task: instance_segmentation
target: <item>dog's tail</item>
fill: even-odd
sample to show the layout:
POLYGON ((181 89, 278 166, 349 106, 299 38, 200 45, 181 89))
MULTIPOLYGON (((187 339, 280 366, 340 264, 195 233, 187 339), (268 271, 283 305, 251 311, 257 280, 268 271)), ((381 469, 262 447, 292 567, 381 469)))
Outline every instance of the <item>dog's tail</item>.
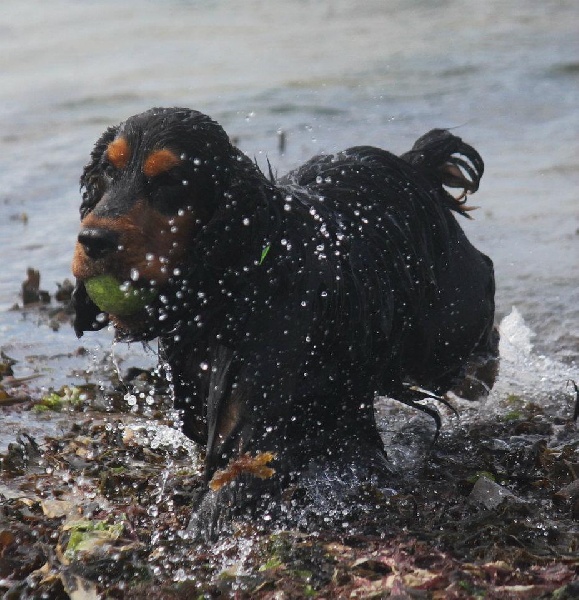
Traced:
POLYGON ((467 195, 477 191, 484 171, 484 163, 478 152, 460 138, 443 129, 434 129, 418 139, 411 150, 400 157, 424 173, 439 185, 463 190, 457 198, 445 190, 444 194, 445 202, 450 208, 466 217, 471 218, 468 212, 477 207, 466 206, 467 195))

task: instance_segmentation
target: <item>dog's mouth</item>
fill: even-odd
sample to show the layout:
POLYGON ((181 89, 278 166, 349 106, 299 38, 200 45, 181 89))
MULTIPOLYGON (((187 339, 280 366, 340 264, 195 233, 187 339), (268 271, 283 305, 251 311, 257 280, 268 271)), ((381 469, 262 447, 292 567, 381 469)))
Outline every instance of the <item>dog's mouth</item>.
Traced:
POLYGON ((117 338, 125 340, 149 340, 174 327, 175 319, 174 307, 176 294, 183 294, 183 279, 180 267, 175 266, 172 255, 167 259, 160 253, 128 245, 120 249, 113 255, 95 259, 87 255, 81 244, 77 244, 73 265, 73 273, 84 289, 95 310, 99 311, 96 321, 105 324, 109 322, 114 326, 117 338))

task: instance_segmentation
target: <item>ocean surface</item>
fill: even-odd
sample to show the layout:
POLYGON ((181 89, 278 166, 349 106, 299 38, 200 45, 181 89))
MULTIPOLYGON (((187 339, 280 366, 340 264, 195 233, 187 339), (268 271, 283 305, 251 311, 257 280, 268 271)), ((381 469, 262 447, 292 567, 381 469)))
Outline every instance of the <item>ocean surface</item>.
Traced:
MULTIPOLYGON (((563 390, 569 377, 578 379, 579 331, 579 3, 575 0, 443 0, 167 0, 159 3, 146 0, 2 0, 0 15, 0 349, 17 360, 16 376, 36 375, 36 385, 48 389, 78 382, 88 362, 100 360, 110 346, 112 334, 104 332, 81 339, 90 352, 86 357, 74 355, 80 343, 68 327, 53 331, 32 312, 9 311, 18 301, 27 266, 40 270, 43 288, 52 292, 70 273, 71 256, 78 227, 79 175, 98 136, 106 127, 153 106, 183 105, 206 112, 220 122, 243 150, 264 166, 268 158, 279 175, 315 154, 362 144, 378 145, 398 153, 408 150, 418 136, 435 127, 450 128, 479 150, 487 165, 481 187, 470 203, 479 206, 473 221, 461 220, 472 241, 494 260, 497 279, 497 322, 510 314, 509 331, 526 339, 521 359, 502 371, 502 390, 525 385, 548 403, 552 389, 563 390), (278 150, 278 131, 284 131, 288 145, 282 155, 278 150)), ((118 351, 125 361, 146 365, 155 362, 138 344, 118 351)))

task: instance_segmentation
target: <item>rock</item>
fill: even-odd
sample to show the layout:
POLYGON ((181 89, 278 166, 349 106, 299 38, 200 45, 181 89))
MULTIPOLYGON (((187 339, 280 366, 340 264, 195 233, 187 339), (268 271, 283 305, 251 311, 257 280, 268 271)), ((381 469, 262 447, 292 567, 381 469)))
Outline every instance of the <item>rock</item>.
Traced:
POLYGON ((481 505, 488 510, 492 510, 496 508, 506 501, 517 502, 523 502, 506 488, 500 485, 484 476, 481 476, 476 482, 469 496, 469 500, 472 504, 481 505))

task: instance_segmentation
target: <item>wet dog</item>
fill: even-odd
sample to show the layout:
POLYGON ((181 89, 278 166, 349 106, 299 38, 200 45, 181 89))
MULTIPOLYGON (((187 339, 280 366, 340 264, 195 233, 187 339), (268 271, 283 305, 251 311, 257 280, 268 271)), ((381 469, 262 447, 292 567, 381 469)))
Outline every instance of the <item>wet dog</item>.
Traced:
POLYGON ((74 255, 76 334, 97 330, 111 321, 120 340, 150 340, 158 337, 161 360, 171 375, 176 407, 183 412, 183 433, 205 447, 205 475, 211 486, 201 499, 197 514, 210 528, 236 516, 273 510, 292 486, 329 468, 339 478, 346 472, 368 479, 389 471, 372 407, 376 393, 413 403, 415 385, 441 395, 468 375, 469 365, 478 364, 486 375, 477 384, 484 393, 493 383, 497 344, 494 329, 494 282, 492 261, 470 244, 454 215, 467 215, 466 194, 477 191, 484 166, 475 149, 445 130, 433 130, 418 140, 411 151, 399 157, 377 147, 357 146, 333 155, 317 156, 279 180, 268 176, 231 143, 221 126, 204 114, 184 108, 155 108, 108 129, 97 142, 82 175, 81 227, 74 255), (103 313, 88 295, 85 282, 104 275, 147 294, 148 302, 131 314, 103 313), (446 187, 462 190, 453 196, 446 187))

